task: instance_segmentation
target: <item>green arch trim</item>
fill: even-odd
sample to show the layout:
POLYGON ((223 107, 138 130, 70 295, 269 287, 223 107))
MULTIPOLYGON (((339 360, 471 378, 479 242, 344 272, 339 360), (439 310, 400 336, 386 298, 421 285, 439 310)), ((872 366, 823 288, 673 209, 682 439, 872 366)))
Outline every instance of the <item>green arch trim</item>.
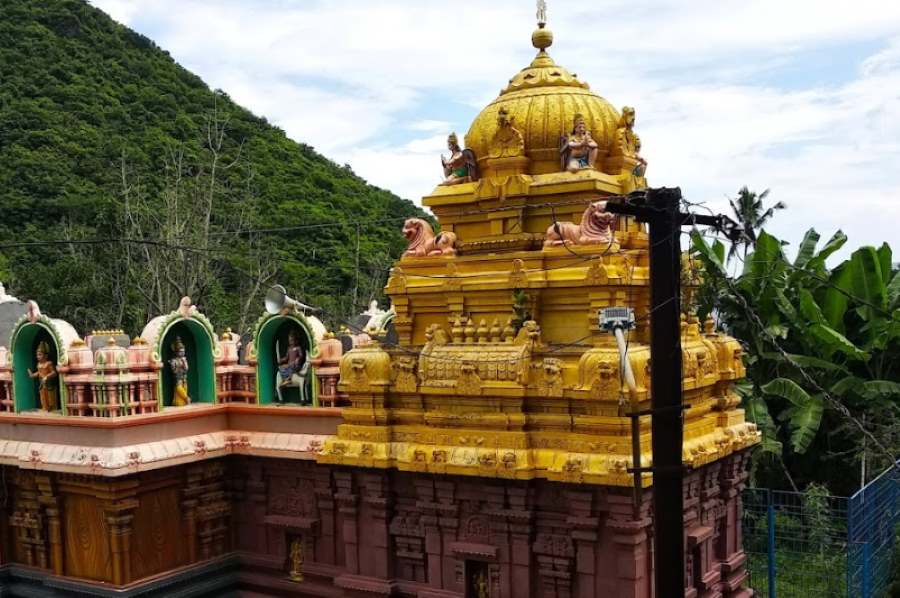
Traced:
POLYGON ((158 388, 158 398, 160 409, 172 404, 173 377, 168 366, 168 361, 173 355, 171 346, 177 335, 182 337, 190 367, 188 374, 188 392, 192 403, 215 403, 217 395, 215 369, 215 339, 203 323, 192 318, 177 318, 168 322, 159 334, 156 349, 162 363, 158 388))
MULTIPOLYGON (((27 369, 35 367, 34 354, 38 337, 44 333, 52 343, 55 351, 55 362, 58 371, 62 355, 61 346, 61 339, 49 319, 42 316, 37 322, 31 322, 24 319, 18 323, 11 336, 10 350, 13 360, 13 383, 14 405, 16 413, 40 408, 40 403, 38 395, 38 383, 28 376, 27 369)), ((57 378, 58 386, 57 394, 61 413, 66 414, 66 392, 63 375, 58 372, 57 378)))
MULTIPOLYGON (((274 378, 276 371, 276 363, 274 345, 279 330, 285 323, 292 322, 298 325, 305 336, 308 358, 313 359, 318 356, 318 347, 312 327, 302 314, 272 315, 267 314, 257 323, 254 339, 254 350, 257 361, 257 373, 256 377, 258 404, 270 404, 275 402, 275 385, 274 378)), ((310 365, 310 374, 307 382, 313 406, 318 408, 318 381, 314 368, 310 365)))

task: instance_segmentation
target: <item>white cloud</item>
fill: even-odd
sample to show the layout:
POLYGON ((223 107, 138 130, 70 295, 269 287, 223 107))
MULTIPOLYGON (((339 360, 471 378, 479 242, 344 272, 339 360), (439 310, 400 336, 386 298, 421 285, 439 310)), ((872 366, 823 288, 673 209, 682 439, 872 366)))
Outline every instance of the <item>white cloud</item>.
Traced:
MULTIPOLYGON (((678 185, 694 200, 711 200, 717 209, 728 208, 723 198, 745 184, 758 189, 772 187, 772 198, 786 201, 791 209, 775 218, 773 231, 795 241, 812 225, 826 236, 840 226, 851 236, 850 246, 887 240, 900 250, 900 197, 900 66, 900 38, 890 39, 900 28, 900 3, 872 1, 779 0, 613 0, 602 3, 556 0, 550 5, 550 25, 557 39, 550 53, 615 105, 635 104, 652 184, 678 185), (815 55, 820 62, 853 46, 876 48, 860 58, 856 73, 837 66, 813 85, 777 77, 780 68, 815 55)), ((439 2, 338 0, 93 0, 94 4, 148 36, 212 85, 285 129, 290 136, 311 145, 375 183, 414 200, 430 192, 440 177, 439 157, 450 129, 464 133, 472 117, 534 53, 527 41, 534 24, 532 3, 513 0, 439 2)))
POLYGON ((440 120, 427 119, 425 120, 416 121, 407 125, 406 128, 416 131, 427 132, 441 132, 449 130, 452 126, 451 122, 440 120))

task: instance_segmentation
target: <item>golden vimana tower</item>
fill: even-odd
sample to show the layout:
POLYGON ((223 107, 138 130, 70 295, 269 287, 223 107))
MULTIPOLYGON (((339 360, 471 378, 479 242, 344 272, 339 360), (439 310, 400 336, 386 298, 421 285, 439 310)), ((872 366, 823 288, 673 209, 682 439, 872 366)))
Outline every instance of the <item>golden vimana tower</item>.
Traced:
MULTIPOLYGON (((531 38, 539 52, 475 118, 466 136, 460 160, 466 163, 422 201, 438 218, 442 232, 434 237, 425 221, 407 221, 404 230, 411 247, 394 267, 386 287, 395 312, 396 345, 374 341, 342 357, 340 389, 348 394, 353 406, 343 410, 344 422, 316 458, 319 463, 430 473, 631 487, 632 443, 629 412, 650 408, 648 245, 644 224, 606 212, 604 203, 647 187, 633 108, 618 110, 546 54, 553 35, 541 24, 531 38), (612 306, 633 307, 637 325, 630 333, 627 354, 635 384, 628 384, 614 337, 598 328, 598 309, 612 306)), ((684 410, 683 463, 696 469, 760 442, 755 425, 747 423, 732 384, 744 375, 739 343, 688 313, 682 323, 684 410)), ((640 417, 641 465, 651 465, 650 417, 640 417)), ((652 484, 647 473, 642 485, 652 484)))

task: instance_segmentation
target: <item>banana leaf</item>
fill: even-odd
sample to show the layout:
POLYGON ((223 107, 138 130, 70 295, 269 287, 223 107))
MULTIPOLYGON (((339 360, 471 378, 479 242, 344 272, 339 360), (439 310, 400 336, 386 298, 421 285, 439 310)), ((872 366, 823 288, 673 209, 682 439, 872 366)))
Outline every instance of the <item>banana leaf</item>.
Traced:
POLYGON ((811 334, 824 345, 825 351, 824 356, 829 357, 835 353, 840 353, 848 357, 859 360, 863 360, 868 359, 869 355, 867 352, 860 349, 843 335, 828 326, 821 324, 814 324, 808 329, 811 334))
POLYGON ((794 267, 801 269, 805 267, 809 261, 815 254, 815 249, 817 244, 820 239, 820 235, 813 229, 809 229, 805 234, 803 239, 800 244, 797 255, 794 261, 794 267))

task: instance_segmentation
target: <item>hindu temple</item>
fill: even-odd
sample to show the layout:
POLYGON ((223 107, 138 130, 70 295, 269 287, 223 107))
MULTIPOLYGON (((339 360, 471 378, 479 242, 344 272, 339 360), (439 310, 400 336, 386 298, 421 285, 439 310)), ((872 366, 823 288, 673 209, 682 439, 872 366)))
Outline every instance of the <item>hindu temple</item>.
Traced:
MULTIPOLYGON (((359 331, 334 333, 282 293, 264 307, 252 332, 217 328, 187 297, 138 331, 82 330, 40 311, 39 298, 10 302, 14 312, 0 350, 0 592, 5 596, 291 596, 461 598, 578 597, 665 598, 666 588, 653 588, 654 553, 652 476, 631 471, 636 461, 652 465, 650 416, 628 417, 651 406, 648 237, 645 225, 606 207, 648 187, 635 108, 616 107, 551 58, 552 34, 541 9, 531 41, 537 53, 475 118, 465 136, 448 135, 448 153, 434 164, 443 181, 422 199, 440 225, 409 218, 402 229, 410 245, 395 263, 385 290, 391 309, 370 308, 359 331), (633 318, 625 353, 598 321, 598 311, 626 307, 633 318)), ((681 324, 684 398, 684 591, 693 598, 749 598, 740 524, 740 494, 758 430, 746 420, 733 384, 744 375, 740 343, 696 318, 687 302, 681 324)))

